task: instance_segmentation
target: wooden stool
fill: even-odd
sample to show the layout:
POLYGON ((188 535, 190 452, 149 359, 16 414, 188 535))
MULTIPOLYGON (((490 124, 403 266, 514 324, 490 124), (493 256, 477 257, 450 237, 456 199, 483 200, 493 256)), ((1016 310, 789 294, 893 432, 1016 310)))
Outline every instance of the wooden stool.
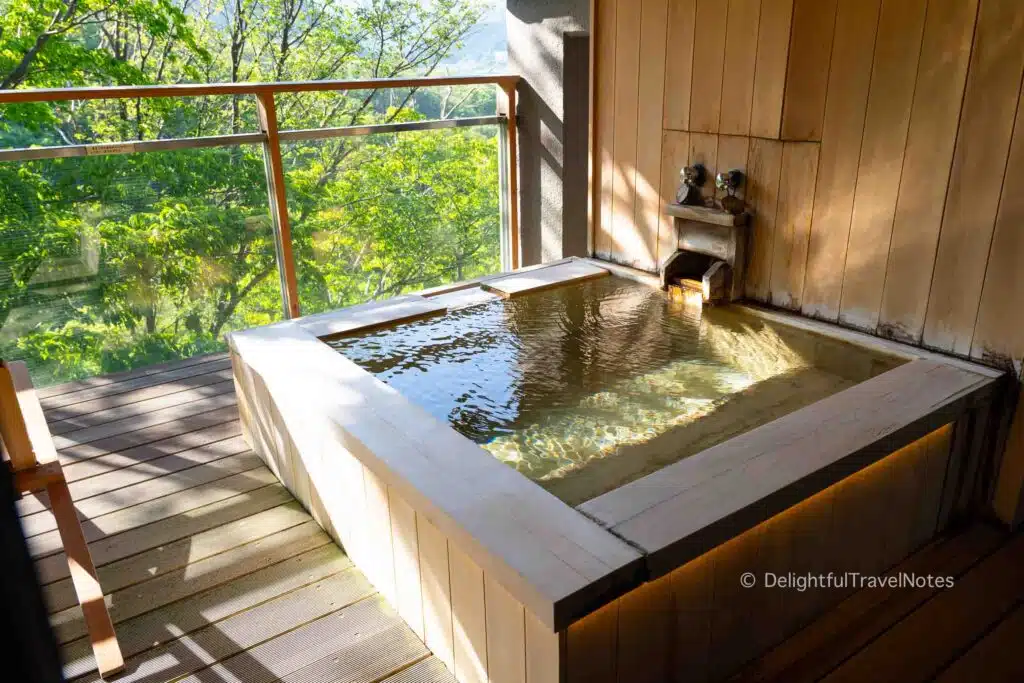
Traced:
POLYGON ((124 662, 98 578, 47 424, 24 363, 0 361, 0 438, 13 475, 15 489, 20 494, 46 489, 64 549, 73 583, 84 617, 99 672, 104 677, 122 670, 124 662))

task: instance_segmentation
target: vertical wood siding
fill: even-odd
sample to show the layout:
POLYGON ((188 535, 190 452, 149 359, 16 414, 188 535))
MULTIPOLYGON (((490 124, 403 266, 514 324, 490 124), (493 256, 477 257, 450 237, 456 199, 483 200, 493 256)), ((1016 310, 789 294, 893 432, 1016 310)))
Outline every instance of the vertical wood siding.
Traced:
MULTIPOLYGON (((1024 353, 1024 193, 1024 117, 1020 106, 1024 73, 1024 2, 1009 0, 668 0, 665 8, 653 1, 595 0, 598 140, 615 138, 614 156, 599 145, 595 152, 601 211, 594 226, 598 255, 654 271, 671 252, 673 223, 654 211, 673 198, 682 164, 703 161, 711 172, 746 163, 747 181, 743 191, 755 212, 746 286, 747 297, 882 336, 1020 370, 1024 353), (664 14, 666 27, 648 42, 653 16, 664 14), (614 81, 614 95, 602 98, 600 84, 614 81), (655 79, 664 79, 658 101, 655 79), (649 130, 660 117, 662 131, 649 130)), ((1024 460, 1024 449, 1007 457, 1024 460)))

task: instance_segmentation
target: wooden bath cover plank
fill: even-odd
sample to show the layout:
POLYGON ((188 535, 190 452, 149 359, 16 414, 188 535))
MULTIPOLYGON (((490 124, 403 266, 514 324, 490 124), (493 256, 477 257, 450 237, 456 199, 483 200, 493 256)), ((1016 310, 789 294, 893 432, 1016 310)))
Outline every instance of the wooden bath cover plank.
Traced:
POLYGON ((975 398, 974 394, 992 386, 992 379, 941 363, 918 359, 681 461, 583 504, 579 509, 612 529, 615 533, 648 552, 647 565, 655 577, 700 554, 892 452, 951 421, 975 398))
POLYGON ((507 298, 512 298, 535 291, 566 285, 571 283, 608 275, 608 270, 580 261, 573 261, 548 268, 544 268, 525 273, 513 273, 505 277, 484 282, 481 287, 507 298))
POLYGON ((416 295, 406 295, 379 302, 371 302, 321 314, 303 317, 293 322, 317 337, 335 336, 384 326, 398 324, 445 313, 448 307, 441 301, 416 295))

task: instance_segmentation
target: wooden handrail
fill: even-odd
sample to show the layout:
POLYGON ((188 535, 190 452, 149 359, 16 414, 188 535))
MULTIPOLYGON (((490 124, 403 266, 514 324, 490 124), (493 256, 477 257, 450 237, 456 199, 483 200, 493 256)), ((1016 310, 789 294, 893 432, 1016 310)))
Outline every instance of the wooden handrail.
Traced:
POLYGON ((288 214, 275 104, 275 95, 282 93, 320 92, 469 85, 494 85, 502 90, 508 121, 507 143, 509 222, 512 268, 520 267, 520 245, 518 199, 518 168, 516 122, 516 92, 520 76, 506 74, 468 76, 437 76, 377 79, 259 83, 225 83, 0 90, 0 105, 5 104, 85 100, 248 95, 256 96, 264 144, 269 198, 281 273, 282 297, 286 317, 296 317, 301 314, 288 214))
POLYGON ((439 76, 350 80, 334 80, 266 83, 228 83, 87 87, 10 90, 0 90, 0 104, 79 100, 209 96, 214 95, 256 95, 278 93, 318 92, 467 85, 495 84, 505 90, 515 87, 519 80, 519 76, 508 74, 471 76, 439 76))

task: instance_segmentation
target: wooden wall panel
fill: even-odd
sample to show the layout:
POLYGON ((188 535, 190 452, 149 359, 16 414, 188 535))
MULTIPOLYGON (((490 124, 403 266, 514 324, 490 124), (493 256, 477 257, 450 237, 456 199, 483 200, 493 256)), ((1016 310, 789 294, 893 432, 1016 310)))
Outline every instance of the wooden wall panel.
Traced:
MULTIPOLYGON (((669 0, 667 22, 667 47, 665 73, 664 129, 688 131, 690 116, 690 99, 692 76, 696 5, 696 0, 669 0)), ((598 0, 605 3, 610 0, 598 0)))
POLYGON ((692 83, 690 97, 690 110, 689 131, 694 132, 714 133, 718 131, 720 118, 727 21, 727 7, 717 0, 697 0, 694 39, 692 83))
POLYGON ((747 297, 767 302, 770 294, 771 268, 781 173, 783 142, 758 138, 751 138, 748 155, 746 199, 754 214, 750 232, 751 243, 745 285, 747 297))
POLYGON ((421 640, 425 640, 423 608, 422 581, 420 570, 419 547, 416 519, 416 514, 412 507, 389 487, 389 504, 391 515, 391 523, 394 570, 396 589, 396 609, 405 621, 421 640))
POLYGON ((844 276, 840 319, 850 326, 874 331, 880 307, 890 240, 901 175, 926 11, 926 0, 883 0, 878 26, 874 59, 844 276))
POLYGON ((829 320, 838 318, 845 260, 861 150, 880 0, 839 0, 836 23, 843 28, 836 33, 829 79, 814 204, 802 311, 808 315, 829 320))
POLYGON ((454 671, 454 638, 451 605, 450 571, 449 567, 447 538, 428 520, 422 516, 418 516, 417 526, 424 618, 425 644, 450 670, 454 671))
POLYGON ((618 614, 619 602, 614 601, 570 626, 566 634, 565 654, 567 674, 563 679, 568 683, 615 683, 617 679, 617 657, 618 614))
POLYGON ((567 637, 567 681, 672 681, 698 683, 726 680, 745 664, 796 631, 846 597, 854 587, 764 588, 766 572, 778 577, 834 574, 838 580, 844 571, 885 572, 919 546, 916 534, 922 505, 931 505, 931 520, 937 517, 944 481, 931 473, 944 470, 950 454, 949 424, 779 514, 688 563, 632 591, 570 627, 567 637), (746 589, 739 580, 745 572, 753 572, 757 585, 746 589), (890 506, 877 505, 882 496, 902 496, 890 506), (858 535, 849 536, 853 522, 859 522, 858 535))
MULTIPOLYGON (((681 182, 680 171, 688 164, 689 154, 689 134, 685 132, 665 130, 663 134, 661 184, 662 182, 662 203, 666 204, 674 200, 676 192, 681 182)), ((657 261, 660 266, 676 249, 676 233, 673 219, 662 211, 659 223, 657 261)))
POLYGON ((788 140, 808 141, 821 139, 826 93, 837 7, 836 0, 795 0, 793 12, 781 129, 781 138, 788 140))
POLYGON ((484 587, 486 611, 486 636, 489 683, 527 683, 525 628, 525 614, 523 606, 510 595, 500 584, 485 576, 484 587))
POLYGON ((761 0, 729 0, 727 10, 727 25, 722 82, 721 109, 718 132, 733 135, 749 135, 750 125, 761 0))
POLYGON ((750 135, 768 138, 778 138, 780 133, 785 81, 788 59, 790 30, 793 11, 793 0, 762 0, 759 18, 755 70, 751 108, 750 135))
POLYGON ((714 184, 714 178, 718 168, 718 144, 719 136, 713 134, 699 133, 690 133, 689 138, 689 152, 688 165, 702 164, 705 168, 707 175, 707 181, 701 189, 705 199, 713 197, 715 189, 714 184))
POLYGON ((594 0, 595 16, 595 29, 593 33, 594 65, 593 83, 594 121, 594 148, 591 152, 593 159, 595 197, 594 202, 594 234, 593 239, 595 254, 603 258, 610 258, 612 252, 614 179, 613 151, 615 115, 614 104, 615 68, 616 0, 594 0))
POLYGON ((1024 8, 1019 0, 982 0, 967 83, 925 323, 923 341, 928 346, 961 354, 969 353, 998 204, 1002 177, 1006 163, 1024 64, 1024 8))
POLYGON ((1015 128, 1024 69, 1024 3, 1014 0, 763 0, 710 0, 666 0, 664 66, 657 64, 658 40, 648 46, 644 1, 595 0, 595 132, 597 253, 653 269, 672 249, 674 230, 659 206, 674 196, 680 166, 702 156, 711 173, 741 157, 741 143, 721 135, 742 131, 749 93, 746 200, 754 211, 745 293, 749 297, 880 335, 1006 366, 1024 362, 1024 331, 1015 312, 1022 296, 1024 223, 1014 188, 1021 184, 1015 128), (802 175, 800 190, 782 170, 784 147, 789 169, 794 151, 777 140, 821 142, 816 173, 802 175), (647 134, 647 122, 658 115, 638 91, 656 91, 653 81, 663 72, 662 137, 647 134), (751 43, 754 47, 752 84, 748 68, 751 43), (652 198, 655 187, 661 188, 657 208, 652 198), (651 163, 658 145, 658 171, 651 163))
POLYGON ((959 119, 978 6, 977 0, 931 0, 929 2, 902 172, 908 182, 901 182, 887 262, 878 331, 885 336, 912 343, 918 342, 923 328, 932 273, 959 119))
POLYGON ((616 36, 614 98, 613 102, 614 116, 612 176, 611 256, 613 260, 631 262, 639 250, 639 239, 634 222, 636 199, 636 178, 639 93, 641 6, 640 2, 620 3, 616 7, 616 36))
POLYGON ((656 270, 657 264, 659 223, 663 213, 661 200, 662 132, 663 109, 666 66, 666 49, 668 0, 642 0, 641 7, 640 48, 640 64, 645 66, 640 69, 638 92, 637 156, 635 182, 637 200, 634 222, 639 241, 634 248, 628 250, 631 258, 622 261, 644 270, 656 270))
MULTIPOLYGON (((718 173, 736 169, 746 173, 748 162, 749 138, 745 136, 719 135, 717 148, 716 161, 718 173)), ((714 178, 709 178, 715 197, 719 201, 727 194, 714 186, 714 178)), ((736 196, 743 198, 746 194, 745 182, 737 189, 736 196)))
POLYGON ((453 673, 460 683, 488 683, 488 668, 486 626, 486 607, 484 591, 484 575, 480 567, 450 542, 448 552, 454 644, 454 668, 453 673))
POLYGON ((971 350, 972 357, 1006 366, 1012 366, 1013 360, 1024 358, 1024 108, 1018 103, 1017 116, 995 226, 971 350))
POLYGON ((623 683, 661 683, 668 680, 670 671, 670 658, 667 654, 671 651, 674 619, 671 586, 669 581, 649 582, 628 593, 620 599, 617 624, 618 632, 616 641, 618 682, 623 683))
POLYGON ((799 309, 803 288, 819 149, 819 145, 814 143, 786 142, 783 149, 778 202, 773 242, 773 252, 770 283, 770 299, 772 304, 786 308, 799 309))

